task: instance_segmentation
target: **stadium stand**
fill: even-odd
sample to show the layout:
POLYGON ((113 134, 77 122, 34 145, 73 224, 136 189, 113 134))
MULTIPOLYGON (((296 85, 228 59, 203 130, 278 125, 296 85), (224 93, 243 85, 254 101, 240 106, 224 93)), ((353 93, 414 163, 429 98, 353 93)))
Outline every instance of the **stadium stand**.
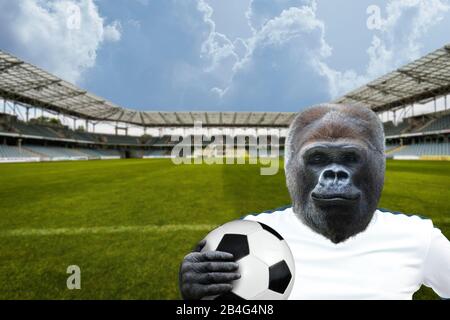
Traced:
MULTIPOLYGON (((3 145, 3 151, 0 155, 2 159, 17 159, 22 160, 27 158, 44 160, 113 159, 121 158, 121 152, 117 151, 118 146, 131 150, 135 150, 134 157, 168 157, 171 153, 171 149, 178 141, 171 141, 171 136, 154 137, 150 136, 142 137, 106 134, 75 131, 63 126, 53 126, 37 123, 26 123, 11 117, 9 121, 0 121, 0 137, 3 133, 18 134, 25 138, 35 137, 38 141, 52 141, 59 140, 64 141, 68 147, 39 145, 35 142, 31 145, 27 139, 22 148, 3 145), (85 146, 76 145, 66 142, 72 140, 78 143, 82 142, 85 146), (139 150, 143 145, 153 148, 150 150, 139 150), (105 149, 102 145, 111 145, 112 149, 105 149)), ((405 147, 396 137, 407 137, 409 133, 428 132, 443 130, 450 130, 450 114, 440 115, 433 117, 420 117, 406 119, 398 125, 394 125, 391 121, 384 123, 385 133, 387 137, 386 152, 390 157, 434 155, 448 155, 448 144, 419 143, 411 144, 416 141, 407 141, 405 147)), ((246 135, 234 136, 222 135, 222 143, 226 144, 227 138, 234 142, 245 141, 245 146, 249 146, 250 138, 246 135)), ((218 142, 213 138, 203 136, 203 145, 207 146, 210 142, 218 142)), ((190 135, 184 138, 185 142, 194 142, 194 136, 190 135)), ((278 144, 284 149, 285 137, 281 137, 278 144)), ((267 142, 271 142, 270 136, 267 142)), ((239 148, 244 147, 240 143, 239 148)), ((217 152, 218 156, 222 152, 217 152)))
POLYGON ((406 145, 399 149, 399 150, 392 153, 393 156, 429 156, 427 155, 435 156, 439 156, 441 155, 446 156, 450 156, 450 143, 422 143, 406 145))
POLYGON ((177 141, 172 141, 171 137, 169 136, 164 136, 160 138, 157 143, 154 144, 165 145, 174 145, 178 143, 177 141))
POLYGON ((95 143, 104 143, 114 145, 140 145, 139 137, 118 135, 103 134, 99 134, 84 132, 70 130, 69 128, 62 126, 51 126, 35 123, 25 122, 18 120, 14 120, 0 125, 0 136, 2 132, 30 136, 43 139, 48 138, 52 140, 72 140, 95 143))
POLYGON ((16 160, 21 161, 29 160, 30 161, 43 161, 66 160, 78 160, 101 159, 120 159, 121 155, 118 150, 108 149, 70 148, 58 146, 26 145, 20 146, 13 146, 2 144, 0 144, 0 162, 8 162, 16 160))
POLYGON ((13 131, 26 135, 42 137, 49 138, 64 138, 60 136, 59 136, 53 131, 45 126, 32 124, 19 121, 18 121, 12 124, 13 131))
POLYGON ((138 137, 133 136, 115 135, 106 135, 105 133, 104 137, 106 137, 106 143, 110 144, 119 145, 139 145, 141 144, 138 138, 138 137))
POLYGON ((170 156, 170 150, 159 149, 155 149, 153 150, 147 150, 143 151, 142 156, 143 154, 143 158, 151 158, 166 157, 170 156))
MULTIPOLYGON (((241 132, 258 132, 258 128, 278 130, 280 153, 284 154, 285 134, 296 112, 196 112, 140 111, 124 108, 75 86, 41 69, 0 50, 0 63, 8 76, 0 78, 0 96, 3 100, 3 111, 0 115, 0 161, 9 161, 13 159, 63 160, 86 159, 106 159, 136 157, 169 157, 172 149, 181 139, 174 141, 166 133, 172 130, 191 128, 200 121, 203 128, 220 130, 225 133, 222 137, 222 145, 234 143, 231 149, 218 145, 219 139, 203 137, 202 143, 204 147, 214 142, 213 150, 207 150, 211 156, 231 154, 237 149, 247 153, 251 140, 241 132), (116 131, 130 125, 139 126, 145 134, 148 129, 161 129, 158 136, 143 135, 139 136, 119 135, 73 130, 62 124, 58 115, 66 115, 86 122, 86 129, 90 124, 107 123, 115 127, 116 131), (41 111, 41 117, 33 118, 26 122, 19 119, 28 119, 31 109, 41 111), (45 117, 46 112, 57 116, 45 117)), ((400 115, 401 122, 395 124, 391 121, 384 123, 387 157, 404 157, 444 156, 450 160, 448 142, 450 138, 450 112, 447 102, 450 92, 450 46, 446 45, 439 49, 347 93, 333 102, 366 105, 376 112, 394 111, 394 115, 400 115), (419 114, 414 112, 414 104, 425 105, 434 101, 434 112, 419 114), (406 114, 417 115, 401 119, 406 114)), ((197 141, 193 135, 184 136, 183 143, 197 141)), ((265 140, 259 135, 257 140, 259 145, 265 140)), ((196 154, 203 153, 197 149, 196 154)), ((210 131, 202 131, 209 135, 210 131)), ((268 143, 272 142, 269 136, 268 143)))
POLYGON ((102 155, 103 155, 100 151, 96 149, 80 148, 77 150, 87 156, 89 160, 97 159, 101 159, 102 155))
MULTIPOLYGON (((75 131, 74 133, 73 131, 73 136, 75 140, 81 140, 93 142, 97 142, 97 137, 93 134, 82 132, 75 131)), ((70 130, 66 130, 69 131, 70 133, 70 130)))
MULTIPOLYGON (((108 149, 96 149, 98 150, 94 150, 99 153, 101 158, 120 158, 121 156, 120 152, 116 150, 108 149)), ((83 153, 84 152, 88 149, 83 149, 83 153)))
POLYGON ((450 114, 448 114, 433 121, 428 125, 424 128, 423 127, 422 131, 427 132, 436 131, 441 130, 450 129, 450 114))
POLYGON ((87 159, 87 155, 74 149, 69 148, 59 147, 52 146, 52 147, 33 145, 24 145, 24 149, 25 148, 33 152, 33 153, 41 155, 42 158, 57 159, 62 159, 60 160, 66 159, 70 160, 75 159, 87 159))
POLYGON ((121 158, 121 156, 120 152, 116 150, 102 149, 95 149, 81 148, 77 148, 76 151, 81 153, 88 157, 90 159, 117 159, 121 158))
POLYGON ((158 142, 160 138, 158 137, 148 137, 144 143, 146 145, 153 145, 158 142))
POLYGON ((385 147, 385 152, 388 153, 389 153, 396 149, 400 147, 400 145, 398 144, 387 144, 385 147))
MULTIPOLYGON (((4 132, 10 137, 16 135, 25 140, 22 148, 14 146, 3 146, 3 151, 0 156, 3 160, 7 158, 22 160, 26 159, 53 160, 110 159, 117 159, 123 156, 117 149, 119 147, 128 150, 134 150, 133 157, 170 157, 172 147, 179 142, 172 141, 171 136, 154 137, 145 135, 141 137, 74 131, 62 125, 45 124, 34 121, 26 123, 10 115, 0 114, 0 138, 4 132), (62 141, 68 147, 58 146, 49 146, 44 143, 36 143, 36 141, 47 141, 62 141), (141 150, 143 146, 151 146, 151 150, 141 150), (33 138, 34 143, 30 143, 29 138, 33 138), (112 146, 106 150, 105 145, 112 146)), ((396 126, 392 121, 384 123, 385 134, 388 138, 386 144, 386 153, 391 157, 448 155, 448 144, 419 143, 414 140, 399 141, 404 138, 417 133, 424 134, 441 130, 450 130, 450 114, 439 113, 434 115, 424 115, 405 119, 396 126)), ((234 136, 222 135, 222 143, 226 144, 227 138, 235 143, 245 141, 245 146, 249 147, 250 140, 248 135, 240 135, 234 136)), ((193 143, 195 138, 203 139, 203 146, 218 142, 212 137, 188 135, 183 141, 193 143)), ((284 149, 285 137, 281 137, 278 144, 284 149)), ((226 153, 215 151, 218 156, 226 153)), ((18 144, 18 142, 10 141, 9 144, 18 144)), ((238 148, 245 147, 239 144, 238 148)), ((261 144, 259 136, 257 140, 261 144)), ((267 142, 271 142, 270 136, 267 142)))
POLYGON ((33 152, 22 147, 5 145, 0 144, 0 158, 8 159, 12 159, 16 158, 20 159, 25 158, 30 158, 34 159, 39 157, 39 155, 33 152))
POLYGON ((406 121, 404 121, 396 125, 391 121, 384 123, 384 128, 386 137, 387 136, 393 136, 402 134, 405 130, 406 131, 409 126, 409 123, 406 121))

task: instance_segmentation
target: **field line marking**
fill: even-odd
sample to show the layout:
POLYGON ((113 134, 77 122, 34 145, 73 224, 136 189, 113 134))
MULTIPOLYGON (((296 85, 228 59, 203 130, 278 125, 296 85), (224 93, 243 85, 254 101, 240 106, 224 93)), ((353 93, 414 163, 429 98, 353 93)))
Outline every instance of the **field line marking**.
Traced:
MULTIPOLYGON (((153 225, 131 226, 114 226, 92 227, 56 228, 39 228, 33 229, 29 228, 5 230, 0 231, 0 237, 34 236, 70 235, 91 234, 108 234, 132 232, 142 233, 159 232, 196 231, 209 231, 217 227, 219 225, 205 224, 168 224, 164 225, 153 225)), ((450 223, 450 218, 437 218, 432 220, 435 226, 439 227, 440 223, 445 224, 450 223)))
POLYGON ((97 234, 107 234, 131 232, 140 232, 142 233, 159 232, 195 231, 208 231, 214 229, 218 225, 200 224, 168 224, 166 225, 154 225, 132 226, 115 226, 93 227, 67 228, 53 228, 31 229, 16 229, 0 231, 0 237, 29 236, 40 236, 63 235, 97 234))

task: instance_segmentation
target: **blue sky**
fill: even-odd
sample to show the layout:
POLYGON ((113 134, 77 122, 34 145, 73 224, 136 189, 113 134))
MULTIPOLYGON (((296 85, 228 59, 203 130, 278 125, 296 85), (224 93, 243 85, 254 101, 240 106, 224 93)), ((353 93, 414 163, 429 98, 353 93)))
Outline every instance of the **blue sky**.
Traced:
POLYGON ((450 42, 450 0, 397 0, 393 1, 359 0, 346 1, 324 0, 67 0, 44 1, 40 0, 0 1, 0 48, 75 83, 79 86, 122 106, 140 110, 195 111, 296 111, 312 104, 328 101, 377 77, 450 42))

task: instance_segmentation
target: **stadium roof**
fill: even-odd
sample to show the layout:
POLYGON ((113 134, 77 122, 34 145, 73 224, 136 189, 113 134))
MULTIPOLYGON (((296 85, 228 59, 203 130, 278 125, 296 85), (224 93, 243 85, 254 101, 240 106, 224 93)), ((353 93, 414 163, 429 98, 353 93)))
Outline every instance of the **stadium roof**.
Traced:
MULTIPOLYGON (((121 107, 77 87, 35 66, 25 62, 12 55, 0 50, 0 96, 16 102, 46 109, 89 120, 121 122, 150 127, 173 126, 191 126, 197 121, 201 121, 203 126, 244 126, 287 127, 295 116, 294 112, 179 112, 137 111, 121 107)), ((361 103, 367 105, 376 111, 382 111, 417 102, 440 95, 450 93, 450 44, 406 65, 336 99, 334 103, 361 103)))
POLYGON ((296 113, 289 112, 149 112, 137 111, 120 107, 111 102, 87 92, 35 66, 25 62, 7 53, 0 50, 0 96, 10 100, 29 105, 43 108, 85 119, 104 121, 122 122, 145 126, 192 126, 195 121, 201 121, 203 126, 262 126, 287 127, 296 113))
POLYGON ((408 64, 373 81, 357 89, 352 91, 332 102, 339 103, 361 103, 370 107, 375 111, 383 111, 425 100, 426 99, 450 93, 450 44, 447 45, 408 64))

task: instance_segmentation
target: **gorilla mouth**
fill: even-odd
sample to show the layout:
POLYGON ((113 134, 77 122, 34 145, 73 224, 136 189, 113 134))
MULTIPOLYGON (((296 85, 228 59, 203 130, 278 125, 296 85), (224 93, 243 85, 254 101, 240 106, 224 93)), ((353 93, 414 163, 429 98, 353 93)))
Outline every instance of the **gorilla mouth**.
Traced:
POLYGON ((311 196, 314 200, 321 201, 329 202, 350 201, 355 201, 359 199, 360 197, 360 193, 354 193, 350 194, 346 193, 321 193, 313 192, 312 191, 311 196))

